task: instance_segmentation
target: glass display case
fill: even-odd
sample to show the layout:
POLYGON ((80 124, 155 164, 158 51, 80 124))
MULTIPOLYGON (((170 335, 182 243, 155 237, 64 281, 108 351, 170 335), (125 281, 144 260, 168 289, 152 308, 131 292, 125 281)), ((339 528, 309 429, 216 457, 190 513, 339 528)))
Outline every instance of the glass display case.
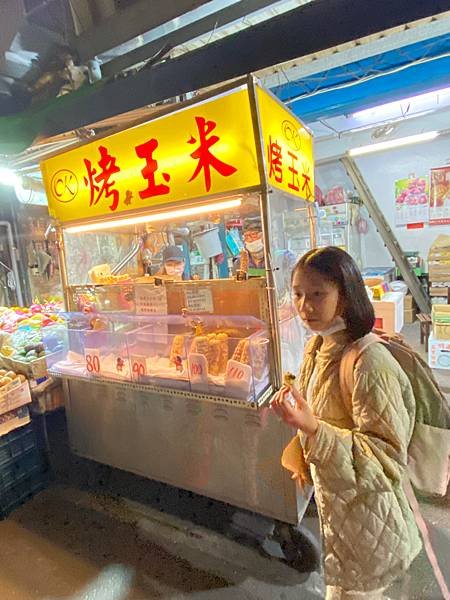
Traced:
POLYGON ((65 313, 65 323, 46 328, 43 333, 43 343, 49 354, 47 362, 50 371, 62 377, 127 381, 233 398, 253 403, 269 388, 269 341, 267 328, 263 321, 252 317, 211 315, 200 317, 165 315, 150 317, 137 317, 111 313, 95 316, 78 313, 65 313))

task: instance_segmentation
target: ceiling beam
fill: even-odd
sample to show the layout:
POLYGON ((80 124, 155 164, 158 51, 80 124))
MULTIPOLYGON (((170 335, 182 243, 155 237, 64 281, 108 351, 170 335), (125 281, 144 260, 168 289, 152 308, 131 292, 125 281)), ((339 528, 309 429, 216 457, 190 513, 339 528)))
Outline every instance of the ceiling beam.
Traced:
POLYGON ((94 86, 84 86, 78 91, 54 100, 47 106, 37 107, 15 116, 14 120, 0 119, 0 140, 5 153, 30 144, 28 140, 41 136, 47 137, 74 130, 98 121, 195 90, 204 88, 235 77, 329 48, 435 14, 443 13, 450 8, 450 0, 376 0, 332 0, 316 0, 299 8, 251 28, 222 39, 199 50, 142 70, 134 76, 106 83, 102 81, 94 86))
POLYGON ((158 38, 108 62, 102 66, 102 72, 104 76, 111 76, 125 69, 143 61, 151 57, 159 51, 163 45, 168 45, 172 48, 218 28, 228 24, 245 16, 274 4, 277 0, 243 0, 234 4, 222 8, 207 16, 182 27, 177 27, 172 23, 167 23, 167 32, 164 36, 158 38))
POLYGON ((168 0, 140 0, 130 7, 119 11, 99 24, 94 28, 83 32, 71 41, 71 46, 76 49, 82 62, 89 60, 158 26, 182 15, 204 4, 210 0, 178 0, 174 1, 168 0))

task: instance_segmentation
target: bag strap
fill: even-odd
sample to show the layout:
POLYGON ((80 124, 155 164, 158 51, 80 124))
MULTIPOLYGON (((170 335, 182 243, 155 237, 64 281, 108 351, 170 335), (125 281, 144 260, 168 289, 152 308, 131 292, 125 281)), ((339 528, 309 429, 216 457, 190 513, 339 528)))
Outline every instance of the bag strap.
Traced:
POLYGON ((373 333, 369 333, 363 337, 347 346, 344 351, 341 359, 339 373, 339 381, 342 395, 346 400, 351 399, 354 387, 354 368, 357 361, 365 349, 374 343, 384 343, 384 340, 379 336, 373 333))
MULTIPOLYGON (((443 600, 450 600, 450 592, 446 583, 433 548, 426 523, 421 513, 420 508, 409 478, 405 478, 403 487, 408 501, 414 516, 416 524, 421 534, 423 541, 425 550, 434 575, 442 594, 443 600)), ((350 345, 345 349, 341 359, 339 375, 341 391, 345 400, 351 399, 354 387, 354 368, 357 361, 365 349, 374 343, 386 343, 387 340, 373 333, 370 333, 350 345)))
POLYGON ((410 481, 407 477, 403 486, 407 498, 414 515, 415 520, 423 540, 425 550, 436 580, 440 589, 444 600, 450 600, 450 592, 446 583, 435 553, 432 545, 427 525, 421 513, 418 502, 410 481))

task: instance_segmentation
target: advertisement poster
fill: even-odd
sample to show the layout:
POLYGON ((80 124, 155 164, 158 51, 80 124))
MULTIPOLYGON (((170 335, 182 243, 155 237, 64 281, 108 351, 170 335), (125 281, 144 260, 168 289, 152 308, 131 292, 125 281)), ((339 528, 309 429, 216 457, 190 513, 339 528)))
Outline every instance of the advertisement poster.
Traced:
POLYGON ((395 181, 395 222, 396 226, 401 226, 428 222, 429 216, 429 184, 428 177, 411 177, 395 181))
POLYGON ((444 225, 450 223, 450 166, 445 166, 443 167, 431 169, 430 207, 430 225, 444 225))

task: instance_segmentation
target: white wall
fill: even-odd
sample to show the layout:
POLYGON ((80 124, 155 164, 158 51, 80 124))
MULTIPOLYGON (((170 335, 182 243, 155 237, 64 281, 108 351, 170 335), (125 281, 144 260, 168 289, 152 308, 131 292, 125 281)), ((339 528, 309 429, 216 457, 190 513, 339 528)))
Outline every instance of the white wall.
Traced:
MULTIPOLYGON (((433 241, 438 235, 443 233, 450 234, 450 225, 442 226, 430 226, 426 224, 423 229, 408 229, 404 226, 400 227, 395 226, 395 211, 394 188, 396 180, 408 177, 411 173, 416 176, 427 174, 432 167, 438 167, 447 164, 450 159, 450 139, 444 136, 433 141, 386 152, 358 157, 356 162, 386 219, 390 225, 404 251, 419 251, 422 258, 427 259, 429 249, 433 241)), ((366 254, 367 266, 374 266, 379 264, 382 256, 384 262, 388 259, 389 255, 371 221, 370 231, 366 238, 366 254)))
MULTIPOLYGON (((404 251, 419 251, 421 256, 426 260, 430 246, 435 238, 442 233, 450 234, 450 226, 429 226, 416 230, 408 230, 406 226, 395 227, 395 219, 394 188, 396 180, 405 178, 412 174, 418 175, 429 174, 430 168, 450 164, 450 135, 442 135, 433 141, 404 147, 394 150, 370 154, 356 158, 356 162, 365 180, 404 251)), ((347 189, 352 189, 352 185, 337 157, 342 156, 348 149, 372 142, 370 129, 332 139, 316 142, 315 153, 319 163, 317 170, 317 182, 323 191, 335 185, 343 185, 347 189)), ((389 266, 393 264, 390 255, 370 219, 368 234, 363 237, 363 266, 389 266)), ((433 130, 446 130, 450 123, 450 114, 447 110, 441 112, 404 122, 399 125, 396 137, 433 130)))

